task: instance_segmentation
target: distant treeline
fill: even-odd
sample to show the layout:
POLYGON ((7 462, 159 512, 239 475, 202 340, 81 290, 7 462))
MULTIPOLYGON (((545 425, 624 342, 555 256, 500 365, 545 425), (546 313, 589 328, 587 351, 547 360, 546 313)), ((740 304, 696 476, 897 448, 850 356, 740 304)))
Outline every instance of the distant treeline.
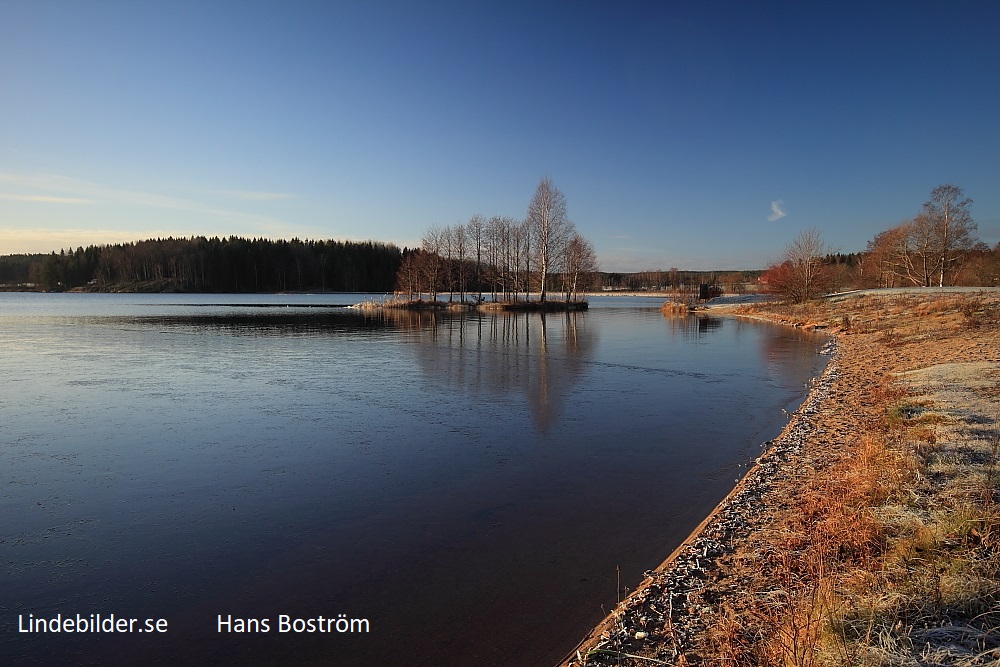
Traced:
POLYGON ((694 271, 672 268, 664 270, 651 270, 629 273, 601 273, 601 283, 604 290, 639 291, 674 291, 702 284, 718 285, 729 293, 740 293, 755 282, 762 272, 758 270, 740 271, 694 271))
POLYGON ((402 259, 402 250, 395 245, 376 242, 318 241, 191 237, 148 240, 124 244, 82 247, 47 254, 0 256, 0 284, 47 290, 64 290, 83 287, 98 290, 145 291, 238 292, 317 291, 392 292, 396 274, 402 259))
MULTIPOLYGON (((122 244, 81 247, 44 254, 24 254, 0 256, 0 287, 51 291, 78 288, 131 291, 248 292, 315 291, 388 292, 401 288, 397 282, 404 259, 422 255, 421 249, 400 249, 395 245, 377 242, 317 241, 193 237, 186 239, 167 238, 122 244)), ((674 269, 633 272, 597 272, 581 287, 585 289, 639 291, 668 291, 704 283, 721 285, 727 292, 741 291, 743 286, 755 283, 762 271, 690 271, 674 269)), ((481 281, 474 280, 475 269, 468 269, 467 291, 495 289, 495 281, 483 272, 481 281)))

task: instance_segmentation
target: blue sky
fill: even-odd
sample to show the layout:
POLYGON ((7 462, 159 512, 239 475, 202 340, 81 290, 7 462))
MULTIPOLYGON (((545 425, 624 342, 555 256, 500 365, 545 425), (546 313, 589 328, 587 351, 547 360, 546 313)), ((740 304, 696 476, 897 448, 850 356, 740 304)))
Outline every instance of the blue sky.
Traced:
POLYGON ((955 182, 971 199, 980 237, 992 246, 1000 240, 1000 5, 994 2, 472 2, 63 2, 3 0, 0 14, 0 255, 163 236, 222 235, 379 240, 414 246, 427 226, 466 222, 473 214, 523 216, 539 179, 546 174, 566 196, 570 218, 595 246, 604 270, 758 268, 773 260, 799 231, 816 227, 833 250, 860 251, 874 234, 916 214, 934 186, 955 182))

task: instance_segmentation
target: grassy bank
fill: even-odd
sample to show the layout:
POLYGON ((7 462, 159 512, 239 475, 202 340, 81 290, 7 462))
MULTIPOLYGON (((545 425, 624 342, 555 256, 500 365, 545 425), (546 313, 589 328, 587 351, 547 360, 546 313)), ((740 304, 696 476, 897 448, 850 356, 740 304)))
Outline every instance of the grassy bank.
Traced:
POLYGON ((836 333, 839 351, 807 407, 795 414, 779 442, 799 441, 778 456, 766 456, 742 485, 750 500, 730 500, 719 516, 748 505, 745 516, 708 522, 703 529, 713 541, 694 548, 696 571, 691 576, 691 548, 674 553, 566 664, 611 665, 986 665, 1000 662, 1000 461, 997 422, 1000 411, 1000 296, 963 294, 860 297, 795 306, 772 304, 739 308, 738 314, 836 333))

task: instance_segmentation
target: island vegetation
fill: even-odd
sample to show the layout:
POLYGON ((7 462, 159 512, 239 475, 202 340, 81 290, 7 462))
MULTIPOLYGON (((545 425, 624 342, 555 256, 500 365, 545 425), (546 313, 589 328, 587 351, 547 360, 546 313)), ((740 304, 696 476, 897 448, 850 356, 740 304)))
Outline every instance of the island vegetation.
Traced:
POLYGON ((447 293, 447 302, 504 310, 577 310, 586 308, 586 302, 579 299, 581 292, 594 289, 598 271, 596 254, 591 243, 578 233, 567 215, 565 196, 554 186, 547 176, 539 182, 523 221, 510 217, 473 215, 467 223, 447 226, 433 226, 423 234, 421 248, 405 253, 396 279, 396 291, 401 297, 393 306, 422 308, 438 304, 438 294, 447 293), (549 297, 556 288, 563 297, 555 302, 549 297))

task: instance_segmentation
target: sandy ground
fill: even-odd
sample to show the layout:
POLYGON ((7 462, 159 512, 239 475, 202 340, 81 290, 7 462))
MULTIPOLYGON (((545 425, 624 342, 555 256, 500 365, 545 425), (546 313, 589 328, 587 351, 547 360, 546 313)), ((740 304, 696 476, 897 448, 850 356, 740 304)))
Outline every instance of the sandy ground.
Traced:
POLYGON ((681 546, 664 561, 610 616, 569 652, 561 665, 713 664, 705 653, 705 631, 712 623, 720 602, 748 585, 760 571, 755 567, 767 545, 760 536, 786 512, 808 477, 836 461, 860 427, 884 418, 884 412, 872 395, 888 382, 907 382, 913 391, 929 392, 956 411, 977 397, 976 413, 1000 414, 1000 349, 997 318, 1000 307, 1000 293, 967 294, 898 294, 856 295, 828 301, 810 309, 793 311, 771 304, 760 304, 749 313, 746 307, 713 308, 713 312, 778 321, 790 326, 823 329, 836 335, 830 363, 778 439, 765 444, 762 455, 734 490, 681 546), (977 300, 971 308, 956 309, 955 299, 977 300))

